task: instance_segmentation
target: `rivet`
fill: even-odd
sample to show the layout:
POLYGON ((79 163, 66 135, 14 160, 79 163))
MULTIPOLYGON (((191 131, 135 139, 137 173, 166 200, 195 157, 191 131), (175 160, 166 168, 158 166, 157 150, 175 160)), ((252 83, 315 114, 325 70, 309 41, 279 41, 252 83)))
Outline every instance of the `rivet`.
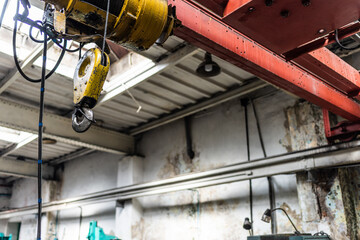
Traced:
POLYGON ((280 15, 285 18, 289 17, 290 13, 288 10, 284 10, 282 11, 281 11, 280 15))
POLYGON ((311 5, 311 1, 309 0, 302 0, 302 5, 306 7, 310 6, 311 5))
POLYGON ((255 11, 255 7, 250 7, 249 6, 248 11, 251 12, 255 11))
POLYGON ((318 34, 323 34, 327 31, 324 29, 320 29, 318 32, 318 34))
POLYGON ((273 0, 265 0, 265 5, 268 6, 272 6, 273 4, 273 0))

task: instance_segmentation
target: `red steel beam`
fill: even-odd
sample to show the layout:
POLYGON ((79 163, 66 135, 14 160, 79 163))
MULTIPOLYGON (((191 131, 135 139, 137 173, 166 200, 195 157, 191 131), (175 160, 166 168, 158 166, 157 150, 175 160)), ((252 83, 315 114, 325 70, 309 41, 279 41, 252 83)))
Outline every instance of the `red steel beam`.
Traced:
MULTIPOLYGON (((303 54, 306 53, 310 52, 336 42, 335 35, 336 34, 333 32, 323 37, 319 38, 318 38, 308 43, 283 54, 284 55, 286 59, 291 60, 298 57, 303 54)), ((360 32, 360 22, 355 22, 351 24, 350 24, 339 29, 338 30, 338 37, 340 40, 351 36, 359 32, 360 32)))
POLYGON ((314 74, 326 82, 345 93, 347 95, 354 97, 358 95, 360 91, 360 73, 354 68, 336 55, 326 48, 322 48, 303 55, 293 60, 296 63, 303 68, 314 74))
POLYGON ((220 16, 222 16, 224 11, 224 9, 228 2, 228 0, 194 0, 196 1, 191 1, 196 4, 198 4, 197 3, 201 5, 211 11, 220 16))
POLYGON ((353 100, 316 77, 272 52, 261 46, 255 42, 247 38, 237 31, 213 16, 186 0, 168 0, 168 3, 176 7, 177 13, 177 18, 182 22, 182 26, 174 30, 175 35, 251 73, 281 88, 331 111, 351 121, 355 121, 360 119, 360 105, 353 100))

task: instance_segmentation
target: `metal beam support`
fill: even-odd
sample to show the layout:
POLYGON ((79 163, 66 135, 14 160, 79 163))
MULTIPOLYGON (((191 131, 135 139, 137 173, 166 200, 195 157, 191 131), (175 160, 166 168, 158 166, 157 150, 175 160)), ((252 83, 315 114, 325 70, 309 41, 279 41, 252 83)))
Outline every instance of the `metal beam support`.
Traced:
POLYGON ((182 27, 175 29, 174 34, 179 37, 247 71, 283 89, 331 111, 349 120, 355 121, 360 119, 360 105, 354 101, 316 77, 284 59, 247 38, 237 31, 210 14, 205 12, 196 6, 185 0, 173 0, 168 2, 177 9, 177 17, 182 23, 182 27))
POLYGON ((204 110, 218 105, 222 103, 226 102, 232 99, 244 96, 264 87, 269 85, 263 81, 255 79, 247 84, 234 89, 211 98, 187 107, 181 110, 170 114, 164 117, 150 122, 130 130, 130 135, 136 135, 140 133, 148 131, 152 129, 169 123, 204 110))
MULTIPOLYGON (((134 198, 180 191, 190 189, 194 189, 231 183, 241 181, 283 174, 287 174, 323 168, 351 166, 355 164, 360 164, 360 141, 345 143, 331 146, 327 146, 308 150, 270 157, 249 162, 245 162, 204 172, 189 174, 169 179, 118 188, 90 194, 74 198, 46 203, 43 206, 43 211, 48 212, 66 209, 103 202, 114 202, 118 200, 123 201, 134 198)), ((0 219, 4 219, 37 213, 36 205, 27 207, 0 212, 0 219)))
MULTIPOLYGON (((28 162, 16 160, 10 160, 2 158, 0 158, 0 174, 4 175, 17 177, 24 178, 31 178, 36 179, 37 177, 37 162, 31 163, 33 162, 28 162)), ((43 178, 46 179, 52 179, 54 174, 54 168, 50 166, 44 166, 43 169, 43 178)))
POLYGON ((79 158, 92 153, 96 151, 92 149, 91 149, 84 148, 79 150, 61 157, 54 159, 50 159, 49 161, 49 165, 51 166, 55 166, 62 163, 67 162, 71 160, 79 158))
POLYGON ((195 46, 187 45, 181 48, 176 52, 172 54, 166 58, 157 63, 152 62, 140 68, 139 71, 131 71, 131 74, 122 75, 111 80, 111 82, 119 82, 119 84, 115 87, 106 93, 107 94, 102 95, 97 105, 99 106, 112 99, 124 93, 125 91, 154 76, 177 64, 187 58, 193 55, 199 51, 195 46))
POLYGON ((303 55, 293 60, 296 63, 301 67, 307 70, 341 91, 350 96, 357 96, 360 91, 360 73, 354 68, 336 55, 326 48, 322 48, 303 55))
MULTIPOLYGON (((44 137, 52 138, 58 141, 81 147, 118 154, 123 154, 132 153, 134 148, 134 140, 132 136, 94 126, 85 133, 79 134, 72 130, 72 126, 71 119, 52 114, 46 113, 44 115, 44 137)), ((26 131, 37 135, 38 119, 38 109, 28 107, 7 101, 3 100, 0 100, 0 107, 1 111, 0 118, 0 126, 8 127, 22 131, 26 131)))
POLYGON ((0 152, 0 157, 4 157, 10 155, 17 150, 33 141, 39 137, 37 135, 33 135, 16 144, 11 145, 11 146, 4 150, 0 152))
MULTIPOLYGON (((24 71, 28 68, 32 66, 35 61, 41 56, 42 56, 43 49, 43 45, 40 45, 34 49, 25 59, 21 64, 21 69, 24 71)), ((18 79, 21 78, 19 71, 15 68, 9 72, 5 78, 0 81, 0 94, 2 93, 18 79)), ((53 41, 49 41, 47 45, 48 49, 52 47, 54 43, 53 41)))

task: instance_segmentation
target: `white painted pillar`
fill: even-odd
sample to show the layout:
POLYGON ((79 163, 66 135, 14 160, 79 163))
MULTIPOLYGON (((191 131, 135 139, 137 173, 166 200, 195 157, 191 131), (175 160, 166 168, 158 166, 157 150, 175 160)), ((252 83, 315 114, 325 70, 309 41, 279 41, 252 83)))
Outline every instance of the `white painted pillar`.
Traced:
MULTIPOLYGON (((142 239, 143 220, 142 219, 143 212, 142 207, 137 199, 133 199, 131 200, 117 203, 116 212, 116 236, 124 240, 138 240, 142 239)), ((118 169, 118 175, 117 186, 122 187, 137 184, 143 182, 143 158, 134 156, 124 158, 119 162, 118 169)))

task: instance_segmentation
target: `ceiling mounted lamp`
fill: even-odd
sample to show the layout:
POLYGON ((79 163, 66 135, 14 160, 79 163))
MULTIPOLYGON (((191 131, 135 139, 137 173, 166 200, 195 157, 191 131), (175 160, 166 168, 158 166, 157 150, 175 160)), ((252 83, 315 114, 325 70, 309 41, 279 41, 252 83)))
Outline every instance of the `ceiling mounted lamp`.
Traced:
POLYGON ((210 53, 206 52, 204 62, 202 62, 199 66, 196 71, 199 76, 204 77, 213 77, 218 75, 221 73, 221 69, 219 65, 215 62, 212 61, 212 56, 210 53))
POLYGON ((56 144, 57 142, 57 140, 49 138, 43 138, 43 144, 52 145, 56 144))
POLYGON ((277 208, 270 210, 271 209, 267 209, 262 216, 261 220, 268 223, 272 220, 272 212, 279 210, 284 212, 290 222, 295 230, 295 234, 297 235, 301 234, 300 233, 291 219, 285 210, 281 208, 277 208))

